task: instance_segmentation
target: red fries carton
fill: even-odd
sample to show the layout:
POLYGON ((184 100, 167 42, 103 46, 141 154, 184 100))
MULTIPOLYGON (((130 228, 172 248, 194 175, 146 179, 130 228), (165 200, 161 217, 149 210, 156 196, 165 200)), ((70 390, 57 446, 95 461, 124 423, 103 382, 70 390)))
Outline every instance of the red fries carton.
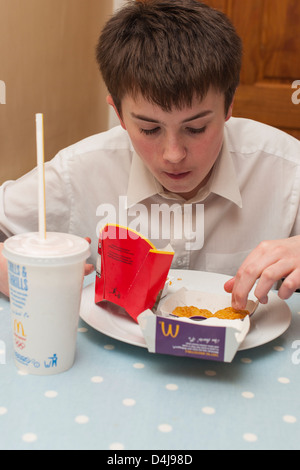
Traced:
POLYGON ((151 242, 138 233, 128 228, 113 224, 107 224, 100 233, 98 249, 98 263, 96 272, 95 293, 95 303, 97 304, 104 300, 109 301, 122 307, 137 322, 137 316, 147 309, 152 309, 159 299, 167 278, 174 254, 169 246, 167 251, 158 251, 151 242))

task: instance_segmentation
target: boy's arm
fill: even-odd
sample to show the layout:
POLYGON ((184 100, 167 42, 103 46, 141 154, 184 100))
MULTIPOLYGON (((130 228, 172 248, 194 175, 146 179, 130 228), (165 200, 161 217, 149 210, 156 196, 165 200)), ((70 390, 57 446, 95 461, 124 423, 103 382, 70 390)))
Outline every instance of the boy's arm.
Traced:
POLYGON ((0 243, 0 292, 7 296, 9 296, 8 276, 7 264, 7 260, 4 257, 2 253, 3 247, 3 243, 0 243))

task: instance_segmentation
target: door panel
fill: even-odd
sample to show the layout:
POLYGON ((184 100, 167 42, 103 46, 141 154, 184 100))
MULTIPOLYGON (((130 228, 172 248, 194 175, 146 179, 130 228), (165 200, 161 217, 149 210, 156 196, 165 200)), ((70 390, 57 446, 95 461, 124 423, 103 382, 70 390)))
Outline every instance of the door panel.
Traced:
POLYGON ((248 117, 279 128, 300 139, 300 104, 293 103, 292 96, 296 91, 291 86, 296 80, 300 80, 300 34, 299 30, 300 18, 300 0, 206 0, 205 3, 226 13, 232 21, 243 41, 244 49, 244 55, 240 86, 237 92, 234 108, 234 115, 238 117, 248 117))

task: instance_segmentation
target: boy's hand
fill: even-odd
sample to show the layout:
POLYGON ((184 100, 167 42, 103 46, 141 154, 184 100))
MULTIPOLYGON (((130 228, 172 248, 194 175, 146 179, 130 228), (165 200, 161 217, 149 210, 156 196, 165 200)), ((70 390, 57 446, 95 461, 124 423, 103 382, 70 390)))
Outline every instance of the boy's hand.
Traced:
POLYGON ((92 273, 92 271, 93 273, 95 269, 94 265, 90 264, 86 264, 85 267, 84 277, 85 276, 86 276, 92 273))
POLYGON ((284 300, 289 298, 300 286, 300 235, 289 239, 266 241, 259 244, 246 259, 238 271, 235 277, 226 283, 224 287, 227 292, 232 293, 232 307, 236 309, 245 309, 249 293, 257 280, 258 280, 254 293, 260 303, 265 304, 268 302, 268 293, 274 284, 281 279, 285 278, 278 292, 279 297, 284 300))
MULTIPOLYGON (((90 264, 87 264, 86 262, 84 275, 86 276, 90 274, 95 270, 94 265, 90 264)), ((88 237, 86 237, 85 240, 87 240, 89 244, 91 243, 91 239, 88 237)))

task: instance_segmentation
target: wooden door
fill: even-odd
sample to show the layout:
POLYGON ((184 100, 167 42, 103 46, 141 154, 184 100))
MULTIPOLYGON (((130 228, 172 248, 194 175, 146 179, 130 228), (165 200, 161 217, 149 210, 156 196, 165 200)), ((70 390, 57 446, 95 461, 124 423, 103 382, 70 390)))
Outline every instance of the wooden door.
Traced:
POLYGON ((236 96, 234 108, 234 115, 238 117, 245 117, 257 120, 281 129, 300 139, 300 0, 203 0, 209 5, 226 13, 233 23, 244 43, 244 57, 241 78, 241 83, 236 96))

